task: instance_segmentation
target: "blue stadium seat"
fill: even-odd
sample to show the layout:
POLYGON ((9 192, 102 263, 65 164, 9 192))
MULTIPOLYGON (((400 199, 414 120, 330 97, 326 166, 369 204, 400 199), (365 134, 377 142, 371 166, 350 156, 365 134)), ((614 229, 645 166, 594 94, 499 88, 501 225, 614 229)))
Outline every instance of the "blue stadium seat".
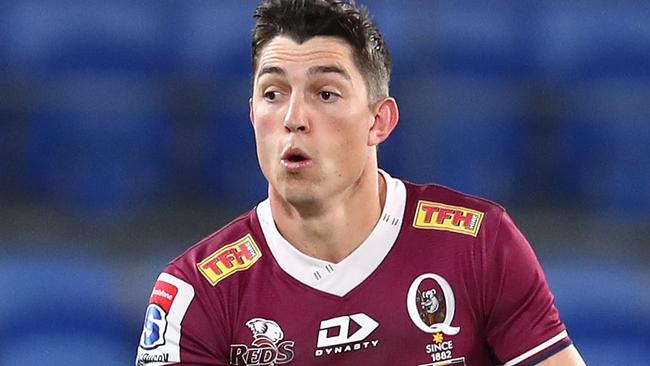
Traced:
POLYGON ((0 359, 3 366, 43 365, 53 366, 84 366, 90 364, 98 366, 130 365, 135 361, 134 351, 137 340, 132 341, 131 347, 127 348, 121 340, 92 332, 81 332, 76 329, 68 329, 64 332, 59 331, 53 332, 42 332, 38 334, 16 334, 24 338, 10 340, 2 345, 7 347, 0 359))
POLYGON ((410 2, 396 2, 391 6, 380 8, 378 15, 379 24, 386 23, 389 27, 385 35, 395 56, 395 68, 397 72, 439 73, 446 75, 480 75, 499 76, 508 78, 525 76, 529 72, 527 32, 528 7, 518 2, 499 3, 497 7, 488 3, 472 4, 454 1, 440 1, 433 3, 412 1, 410 2), (397 12, 400 16, 394 17, 397 12))
POLYGON ((650 7, 623 2, 619 3, 609 2, 575 4, 563 2, 552 1, 538 4, 538 18, 531 33, 535 68, 546 79, 564 80, 571 83, 602 78, 632 78, 642 76, 646 78, 650 76, 650 58, 648 54, 650 39, 647 20, 650 15, 650 7))
POLYGON ((526 19, 530 16, 527 7, 515 2, 494 5, 447 1, 431 3, 415 1, 383 3, 377 15, 380 26, 383 20, 389 27, 386 36, 393 51, 395 66, 391 89, 400 107, 401 123, 388 141, 380 147, 380 165, 396 175, 408 177, 418 182, 437 182, 469 193, 481 195, 501 202, 510 200, 518 194, 522 175, 527 162, 524 144, 527 138, 525 124, 527 103, 525 91, 517 85, 528 77, 529 69, 526 19), (395 13, 406 14, 395 18, 395 13))
POLYGON ((401 108, 401 123, 397 129, 409 139, 402 139, 399 134, 390 149, 380 148, 380 165, 397 175, 406 176, 418 182, 437 182, 468 193, 480 195, 501 202, 511 200, 518 192, 521 172, 526 165, 527 157, 525 150, 526 130, 524 121, 526 101, 518 91, 516 83, 505 81, 500 78, 449 77, 445 78, 420 78, 395 81, 394 91, 401 108))
POLYGON ((28 123, 26 180, 32 194, 76 209, 92 218, 96 215, 117 217, 160 195, 168 181, 165 176, 171 141, 169 116, 166 109, 163 77, 173 71, 176 57, 174 45, 169 39, 170 5, 117 2, 71 2, 63 4, 39 0, 28 0, 8 7, 7 12, 11 18, 7 25, 10 41, 7 46, 22 70, 30 75, 38 89, 34 96, 34 107, 28 123))
POLYGON ((178 33, 174 36, 179 45, 179 56, 180 68, 191 73, 199 72, 210 79, 214 78, 216 82, 225 77, 239 76, 243 78, 243 82, 248 84, 251 65, 250 60, 250 30, 253 24, 252 12, 257 3, 250 1, 226 0, 215 2, 185 2, 178 11, 176 28, 178 33))
POLYGON ((600 3, 584 7, 554 2, 543 8, 538 35, 537 62, 539 70, 564 97, 565 113, 561 115, 562 143, 561 182, 569 203, 580 203, 585 208, 597 210, 608 217, 626 218, 640 215, 650 218, 650 170, 644 168, 650 165, 650 110, 647 101, 650 97, 650 33, 646 20, 650 14, 650 8, 620 3, 600 3))
POLYGON ((0 102, 0 143, 0 179, 0 200, 16 199, 21 197, 20 193, 24 183, 24 169, 25 157, 23 151, 25 121, 14 112, 10 110, 6 110, 4 105, 0 102))
POLYGON ((530 17, 530 7, 523 2, 507 2, 501 3, 497 6, 487 3, 468 5, 466 3, 449 1, 437 4, 433 7, 435 16, 431 21, 437 34, 437 42, 432 45, 433 50, 434 62, 439 64, 440 72, 444 74, 475 74, 497 76, 508 78, 527 76, 529 70, 527 29, 529 25, 527 21, 530 17))
MULTIPOLYGON (((650 291, 648 279, 650 275, 647 269, 642 267, 637 268, 624 263, 617 264, 594 259, 592 260, 570 261, 563 260, 549 263, 544 266, 548 281, 556 297, 556 301, 563 320, 567 325, 571 337, 588 364, 596 366, 615 365, 643 365, 650 357, 650 311, 648 295, 650 291)), ((569 243, 567 247, 574 246, 569 243)))
POLYGON ((168 3, 161 3, 154 6, 143 3, 86 1, 69 2, 64 4, 40 0, 26 0, 12 4, 4 4, 3 9, 3 30, 1 38, 4 48, 12 57, 12 67, 35 76, 43 76, 68 70, 111 69, 151 74, 167 71, 172 67, 175 55, 170 44, 170 11, 168 3))
POLYGON ((165 110, 160 109, 155 89, 144 79, 90 76, 84 75, 78 79, 66 78, 52 84, 52 98, 36 108, 31 120, 27 148, 27 175, 30 187, 34 194, 51 201, 69 206, 82 212, 107 218, 123 215, 162 195, 168 188, 169 178, 167 169, 171 145, 171 135, 169 119, 165 110))
POLYGON ((212 197, 223 203, 228 203, 231 207, 248 208, 267 197, 267 183, 260 171, 257 159, 253 128, 249 120, 246 107, 247 96, 243 92, 229 91, 240 96, 232 98, 233 104, 224 103, 215 110, 211 124, 207 132, 209 143, 205 156, 204 165, 204 176, 209 186, 209 191, 212 197), (238 104, 234 99, 239 99, 238 104))
POLYGON ((628 81, 619 85, 598 85, 594 84, 572 99, 572 111, 563 122, 563 156, 567 157, 563 165, 564 186, 590 208, 595 209, 607 220, 613 217, 619 217, 621 223, 632 217, 650 217, 650 168, 650 119, 650 108, 646 101, 650 99, 650 88, 642 83, 628 81))
POLYGON ((51 250, 41 247, 25 247, 21 249, 5 250, 0 258, 0 285, 5 292, 0 303, 0 343, 2 347, 0 362, 3 366, 34 365, 70 366, 93 365, 111 365, 132 363, 137 335, 126 334, 125 319, 118 298, 116 276, 104 260, 92 254, 67 251, 53 245, 51 250))

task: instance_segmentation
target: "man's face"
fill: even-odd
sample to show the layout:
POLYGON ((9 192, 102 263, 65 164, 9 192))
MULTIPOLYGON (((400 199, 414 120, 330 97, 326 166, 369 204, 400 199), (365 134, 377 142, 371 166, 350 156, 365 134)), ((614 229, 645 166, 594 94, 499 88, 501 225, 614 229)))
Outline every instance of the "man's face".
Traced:
POLYGON ((364 79, 354 63, 351 48, 342 40, 332 37, 315 37, 300 45, 287 37, 279 36, 269 42, 261 52, 255 72, 250 117, 254 127, 258 157, 262 171, 273 190, 291 204, 306 204, 320 202, 326 198, 354 189, 356 183, 367 169, 376 168, 370 166, 372 154, 376 154, 373 144, 369 142, 369 133, 374 121, 374 115, 370 108, 364 79))

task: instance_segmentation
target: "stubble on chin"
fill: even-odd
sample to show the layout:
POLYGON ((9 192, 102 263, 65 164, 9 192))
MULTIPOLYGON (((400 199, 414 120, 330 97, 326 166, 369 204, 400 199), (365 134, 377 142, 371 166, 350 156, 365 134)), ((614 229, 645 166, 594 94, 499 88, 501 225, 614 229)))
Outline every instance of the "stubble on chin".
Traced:
POLYGON ((311 207, 317 206, 319 201, 318 196, 318 191, 317 186, 313 180, 301 173, 293 172, 282 172, 277 178, 274 188, 278 195, 288 204, 297 208, 304 209, 311 207))

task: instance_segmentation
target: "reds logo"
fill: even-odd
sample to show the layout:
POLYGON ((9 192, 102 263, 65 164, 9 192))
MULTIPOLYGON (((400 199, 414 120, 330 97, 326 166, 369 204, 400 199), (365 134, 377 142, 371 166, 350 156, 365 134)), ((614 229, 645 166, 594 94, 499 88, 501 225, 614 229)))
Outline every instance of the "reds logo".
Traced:
POLYGON ((260 318, 253 318, 245 324, 251 330, 254 339, 251 347, 241 344, 237 344, 231 345, 230 360, 230 365, 254 366, 272 366, 278 364, 285 364, 291 362, 294 356, 293 347, 295 341, 283 341, 284 337, 284 333, 278 324, 273 321, 260 318))

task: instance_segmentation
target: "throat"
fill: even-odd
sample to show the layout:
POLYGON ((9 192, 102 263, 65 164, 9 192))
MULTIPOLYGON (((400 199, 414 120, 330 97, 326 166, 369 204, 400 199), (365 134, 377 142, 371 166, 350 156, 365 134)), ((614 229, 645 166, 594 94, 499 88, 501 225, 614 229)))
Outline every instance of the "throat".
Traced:
POLYGON ((283 237, 298 250, 309 256, 334 263, 338 263, 347 257, 359 247, 370 235, 379 221, 385 200, 386 192, 386 183, 381 175, 375 171, 377 175, 369 180, 361 181, 347 194, 321 202, 311 202, 306 205, 296 205, 283 200, 280 195, 274 196, 270 193, 272 215, 278 230, 283 237))
POLYGON ((325 212, 321 211, 317 214, 312 210, 305 216, 295 211, 295 216, 289 217, 273 214, 276 226, 283 237, 298 250, 309 256, 333 263, 338 263, 347 257, 359 247, 370 235, 376 226, 381 214, 381 207, 379 202, 373 207, 362 208, 357 205, 341 205, 325 212))

